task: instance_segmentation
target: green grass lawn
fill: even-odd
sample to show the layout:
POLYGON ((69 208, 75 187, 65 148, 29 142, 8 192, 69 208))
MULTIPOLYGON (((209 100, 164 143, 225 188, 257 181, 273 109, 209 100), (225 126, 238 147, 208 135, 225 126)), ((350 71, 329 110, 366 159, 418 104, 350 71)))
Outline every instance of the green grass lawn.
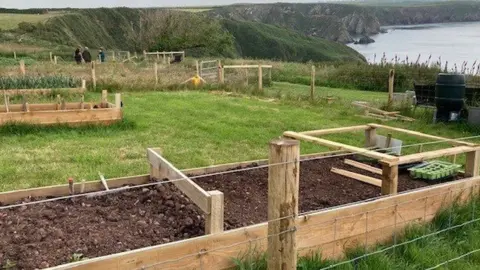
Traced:
MULTIPOLYGON (((0 129, 0 163, 3 167, 0 171, 0 187, 2 191, 64 183, 70 175, 76 179, 98 180, 98 172, 102 172, 108 178, 148 173, 149 167, 146 158, 146 147, 160 147, 167 158, 180 168, 188 168, 263 158, 267 158, 269 141, 280 136, 286 130, 301 131, 337 127, 373 122, 355 115, 359 113, 346 102, 337 102, 331 105, 323 104, 312 105, 306 102, 280 101, 250 97, 238 97, 200 92, 146 92, 123 94, 125 124, 104 128, 52 128, 34 129, 24 128, 16 129, 4 128, 0 129)), ((415 123, 390 122, 389 124, 449 137, 464 137, 473 134, 455 125, 432 125, 419 120, 415 123)), ((363 133, 330 136, 329 138, 359 146, 363 145, 363 133)), ((327 149, 303 142, 302 153, 311 153, 327 149)), ((362 99, 364 94, 368 97, 372 92, 350 91, 353 99, 362 99)), ((405 143, 420 142, 410 137, 394 135, 395 138, 406 139, 405 143)), ((85 100, 100 100, 99 94, 89 94, 85 100)), ((340 89, 330 91, 341 93, 340 89)))
POLYGON ((14 14, 6 13, 0 14, 0 29, 3 30, 8 30, 17 28, 19 23, 24 22, 32 23, 34 24, 45 21, 48 19, 59 15, 59 13, 55 13, 43 14, 14 14))

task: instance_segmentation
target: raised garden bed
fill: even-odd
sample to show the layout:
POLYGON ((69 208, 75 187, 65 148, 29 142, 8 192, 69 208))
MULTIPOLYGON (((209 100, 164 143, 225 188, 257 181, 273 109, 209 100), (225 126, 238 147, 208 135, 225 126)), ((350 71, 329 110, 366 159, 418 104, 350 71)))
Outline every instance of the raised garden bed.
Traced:
POLYGON ((115 100, 115 104, 109 103, 107 99, 107 94, 105 90, 102 95, 102 101, 99 103, 91 103, 82 101, 78 102, 66 103, 59 98, 58 103, 36 104, 29 104, 26 100, 21 104, 10 104, 6 95, 5 98, 5 105, 0 106, 0 125, 11 123, 22 123, 42 125, 61 124, 77 125, 78 124, 110 124, 121 120, 123 116, 121 105, 121 98, 120 94, 116 94, 115 100))

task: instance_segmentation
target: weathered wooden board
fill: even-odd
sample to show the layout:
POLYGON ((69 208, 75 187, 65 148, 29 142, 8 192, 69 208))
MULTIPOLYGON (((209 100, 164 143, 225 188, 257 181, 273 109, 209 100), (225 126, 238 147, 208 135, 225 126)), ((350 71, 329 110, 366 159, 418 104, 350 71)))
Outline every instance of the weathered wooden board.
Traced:
POLYGON ((189 178, 159 154, 153 149, 149 148, 147 151, 148 160, 153 168, 159 171, 160 179, 165 178, 171 181, 174 180, 173 184, 184 193, 201 209, 206 213, 210 213, 210 194, 208 193, 189 178))
POLYGON ((19 112, 0 113, 0 125, 5 123, 14 122, 45 125, 64 123, 69 124, 92 123, 109 123, 123 119, 122 118, 122 109, 113 108, 111 109, 78 110, 41 111, 19 112))
POLYGON ((57 89, 18 89, 2 90, 1 94, 5 93, 5 95, 13 96, 14 95, 45 95, 50 94, 55 91, 66 91, 70 93, 83 93, 87 90, 84 88, 61 88, 57 89))

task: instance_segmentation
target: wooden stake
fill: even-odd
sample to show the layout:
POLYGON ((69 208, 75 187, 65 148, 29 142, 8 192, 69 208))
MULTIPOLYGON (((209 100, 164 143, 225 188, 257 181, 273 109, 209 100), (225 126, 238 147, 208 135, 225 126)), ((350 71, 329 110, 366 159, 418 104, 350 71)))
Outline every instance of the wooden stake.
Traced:
POLYGON ((95 62, 92 62, 91 71, 92 81, 93 87, 95 90, 97 85, 96 82, 96 77, 95 66, 95 62))
POLYGON ((109 191, 110 190, 107 184, 105 177, 99 172, 99 175, 102 183, 105 189, 105 190, 109 191))
POLYGON ((115 51, 112 51, 112 61, 115 61, 115 51))
POLYGON ((205 234, 214 234, 223 232, 224 228, 224 194, 219 191, 210 191, 209 194, 211 195, 209 199, 210 201, 209 206, 210 204, 210 213, 207 214, 205 220, 205 234))
POLYGON ((66 104, 65 99, 62 99, 61 104, 61 110, 65 110, 66 108, 66 104))
POLYGON ((269 270, 287 269, 291 270, 296 269, 297 263, 297 251, 295 223, 295 219, 298 215, 298 206, 300 158, 300 154, 299 141, 284 139, 270 141, 269 163, 268 190, 268 236, 269 234, 267 251, 268 265, 269 270))
POLYGON ((365 130, 365 147, 368 148, 374 147, 376 146, 377 136, 376 132, 376 128, 369 128, 365 130))
POLYGON ((80 192, 82 195, 85 191, 85 181, 86 183, 85 179, 82 179, 81 182, 81 187, 80 192))
POLYGON ((154 64, 154 67, 155 79, 155 83, 157 86, 159 81, 158 74, 158 65, 156 61, 154 64))
POLYGON ((388 149, 390 146, 392 138, 392 134, 389 133, 387 136, 385 146, 384 148, 388 149))
POLYGON ((199 71, 200 73, 199 67, 199 63, 197 59, 196 61, 196 76, 200 76, 199 71))
POLYGON ((26 75, 26 71, 25 64, 24 60, 20 60, 20 64, 19 62, 20 67, 20 71, 21 75, 25 76, 26 75))
POLYGON ((103 108, 107 108, 108 106, 108 91, 106 90, 102 90, 101 106, 103 108))
POLYGON ((60 110, 61 104, 61 97, 58 93, 57 97, 56 110, 60 110))
POLYGON ((80 109, 83 109, 81 110, 85 109, 84 99, 84 95, 82 95, 81 98, 80 105, 80 109))
POLYGON ((398 186, 398 165, 390 166, 386 164, 381 165, 383 166, 382 171, 383 171, 382 178, 382 184, 381 189, 382 195, 392 195, 397 194, 398 186))
POLYGON ((260 91, 263 90, 263 78, 262 67, 260 64, 258 67, 258 88, 260 91))
POLYGON ((57 59, 58 59, 57 56, 54 56, 54 63, 56 66, 58 62, 57 59))
POLYGON ((25 96, 23 96, 23 110, 24 112, 28 112, 30 111, 29 109, 29 105, 27 101, 25 96))
POLYGON ((50 58, 50 62, 53 63, 53 54, 51 51, 49 54, 50 58))
POLYGON ((171 58, 169 56, 167 59, 168 65, 172 64, 171 63, 171 58))
POLYGON ((391 106, 393 102, 394 84, 395 70, 393 69, 391 69, 389 73, 389 77, 388 92, 389 90, 388 97, 388 106, 391 106))
POLYGON ((311 70, 311 84, 310 95, 310 99, 313 101, 315 97, 315 67, 316 66, 312 65, 311 70))
POLYGON ((4 101, 7 114, 9 111, 9 105, 8 107, 9 103, 9 96, 5 94, 7 93, 4 91, 4 101))
POLYGON ((127 59, 130 59, 131 58, 131 54, 128 50, 127 55, 127 59))
POLYGON ((147 60, 147 53, 145 49, 143 52, 144 58, 144 60, 147 60))
POLYGON ((480 156, 480 149, 476 151, 466 153, 465 175, 467 177, 474 177, 479 176, 480 156))
POLYGON ((14 59, 17 59, 17 56, 15 51, 13 52, 14 56, 14 59))
POLYGON ((156 53, 157 57, 157 61, 161 60, 160 59, 160 55, 158 51, 156 53))
POLYGON ((218 83, 220 84, 224 83, 222 81, 222 70, 221 61, 219 60, 217 60, 217 75, 218 83))
POLYGON ((115 104, 116 108, 120 109, 121 107, 121 95, 120 93, 116 93, 115 96, 115 104))
POLYGON ((166 63, 165 64, 166 61, 166 56, 165 52, 162 52, 163 62, 164 66, 166 63))
POLYGON ((85 90, 86 88, 86 80, 82 79, 82 84, 81 88, 85 90))
POLYGON ((422 153, 423 151, 423 144, 421 144, 420 146, 419 144, 418 153, 422 153))

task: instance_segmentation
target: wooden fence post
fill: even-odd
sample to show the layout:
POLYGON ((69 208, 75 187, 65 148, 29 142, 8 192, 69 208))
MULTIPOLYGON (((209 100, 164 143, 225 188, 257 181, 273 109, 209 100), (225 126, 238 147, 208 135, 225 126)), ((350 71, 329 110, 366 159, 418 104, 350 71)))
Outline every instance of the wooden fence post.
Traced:
POLYGON ((53 63, 53 54, 51 51, 49 54, 50 58, 50 62, 53 63))
POLYGON ((170 55, 167 59, 168 65, 172 64, 171 63, 171 60, 170 55))
POLYGON ((102 90, 101 105, 102 108, 108 108, 108 91, 106 90, 102 90))
POLYGON ((143 52, 144 60, 147 60, 147 53, 145 49, 143 52))
POLYGON ((217 60, 217 70, 218 82, 219 84, 223 84, 222 77, 222 68, 221 61, 219 60, 217 60))
POLYGON ((134 54, 134 58, 138 58, 137 52, 135 50, 134 54))
POLYGON ((312 101, 314 100, 315 96, 315 67, 316 66, 312 65, 311 70, 311 86, 310 97, 312 101))
POLYGON ((13 53, 15 61, 17 58, 17 56, 15 51, 13 53))
POLYGON ((299 174, 300 167, 300 154, 299 141, 284 139, 270 141, 269 151, 268 200, 268 246, 267 250, 268 270, 276 270, 280 269, 291 270, 296 269, 297 265, 297 252, 295 220, 298 215, 299 174))
POLYGON ((393 102, 394 84, 395 70, 393 69, 391 69, 389 73, 389 77, 388 90, 389 91, 388 96, 388 106, 391 106, 393 102))
POLYGON ((474 152, 470 152, 466 153, 465 175, 467 177, 474 177, 479 176, 480 156, 480 151, 472 151, 474 152))
POLYGON ((219 191, 210 191, 209 194, 211 195, 209 199, 210 201, 210 213, 207 214, 205 220, 205 234, 214 234, 223 232, 224 228, 224 194, 219 191))
POLYGON ((130 59, 131 58, 131 54, 129 50, 127 53, 127 59, 130 59))
POLYGON ((26 75, 26 71, 25 64, 24 60, 20 60, 20 64, 19 62, 20 68, 20 73, 24 76, 26 75))
POLYGON ((92 62, 91 69, 92 81, 93 87, 95 90, 97 85, 96 82, 96 75, 95 66, 95 62, 92 62))
POLYGON ((382 164, 382 182, 381 191, 382 195, 392 195, 397 194, 398 188, 398 165, 391 166, 387 164, 382 164))
POLYGON ((57 65, 58 61, 58 60, 57 56, 54 56, 54 64, 57 65))
POLYGON ((121 108, 121 95, 120 93, 116 93, 115 96, 115 107, 119 109, 121 108))
POLYGON ((82 84, 81 88, 85 90, 86 88, 86 80, 82 79, 82 84))
POLYGON ((160 59, 160 55, 158 51, 156 53, 157 57, 157 61, 161 60, 160 59))
POLYGON ((166 56, 165 51, 162 52, 163 64, 166 64, 166 56))
POLYGON ((81 110, 85 109, 84 99, 84 95, 82 95, 81 98, 80 105, 80 109, 83 109, 81 110))
POLYGON ((200 76, 200 71, 199 62, 200 61, 196 60, 196 76, 200 76))
POLYGON ((155 80, 155 84, 157 85, 159 81, 158 74, 158 66, 157 62, 154 62, 154 66, 155 80))
POLYGON ((260 64, 258 67, 258 88, 260 91, 263 90, 263 76, 262 67, 260 64))
POLYGON ((115 61, 115 51, 112 51, 112 61, 115 61))

